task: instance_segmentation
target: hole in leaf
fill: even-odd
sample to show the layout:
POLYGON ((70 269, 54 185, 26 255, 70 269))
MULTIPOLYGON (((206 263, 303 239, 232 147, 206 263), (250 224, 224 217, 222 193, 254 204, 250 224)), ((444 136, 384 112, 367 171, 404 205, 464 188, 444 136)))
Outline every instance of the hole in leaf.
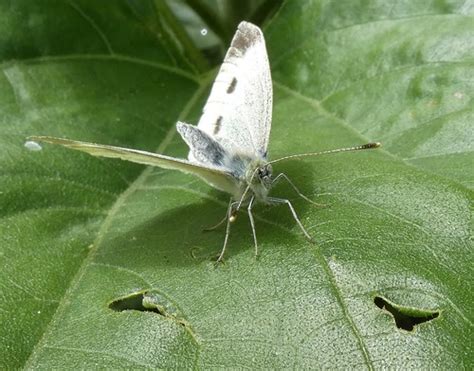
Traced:
POLYGON ((145 312, 153 312, 163 316, 174 320, 185 327, 186 323, 175 306, 171 301, 161 294, 155 291, 142 291, 140 292, 136 292, 117 299, 109 303, 109 308, 115 311, 122 312, 122 311, 133 310, 145 312))
POLYGON ((120 311, 130 310, 145 311, 149 311, 161 314, 158 309, 159 308, 153 307, 145 307, 143 302, 146 294, 146 292, 137 292, 139 293, 134 293, 125 297, 120 298, 113 301, 109 304, 109 308, 115 311, 122 312, 120 311))
POLYGON ((435 311, 410 307, 401 306, 389 301, 382 297, 377 296, 373 299, 376 306, 387 311, 392 314, 393 317, 398 328, 403 329, 407 331, 413 331, 415 325, 429 321, 434 319, 439 316, 439 311, 435 311))

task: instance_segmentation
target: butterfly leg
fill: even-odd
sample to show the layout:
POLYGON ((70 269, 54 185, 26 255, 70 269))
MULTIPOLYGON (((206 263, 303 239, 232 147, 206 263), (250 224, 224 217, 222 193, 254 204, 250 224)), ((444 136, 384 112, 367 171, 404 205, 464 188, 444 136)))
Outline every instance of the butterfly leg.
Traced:
POLYGON ((299 190, 295 185, 288 177, 285 173, 280 173, 274 178, 272 182, 272 186, 277 184, 281 179, 285 179, 299 196, 305 200, 317 206, 323 207, 327 205, 323 204, 320 204, 313 201, 299 191, 299 190))
MULTIPOLYGON (((225 215, 218 223, 214 225, 203 229, 203 231, 207 232, 208 231, 212 231, 216 229, 229 219, 228 214, 228 209, 225 215)), ((230 218, 230 221, 231 223, 235 221, 237 217, 238 208, 235 206, 238 205, 238 202, 232 202, 231 200, 233 210, 232 211, 230 218)))
POLYGON ((314 242, 313 238, 312 238, 303 226, 296 213, 291 203, 288 199, 283 199, 271 197, 268 197, 267 200, 270 204, 287 204, 294 218, 301 230, 305 236, 310 242, 314 242))
POLYGON ((226 227, 225 237, 222 250, 217 260, 217 264, 218 263, 223 259, 225 252, 228 240, 230 233, 230 228, 231 222, 235 220, 234 209, 235 205, 237 205, 237 202, 233 202, 231 197, 229 203, 226 215, 227 222, 226 227))
POLYGON ((212 231, 218 228, 219 227, 228 219, 227 212, 226 212, 225 216, 216 224, 212 226, 204 228, 203 231, 207 232, 208 231, 212 231))
POLYGON ((258 246, 256 234, 255 224, 252 212, 252 210, 255 198, 253 195, 252 197, 247 208, 249 218, 252 230, 255 247, 255 256, 259 255, 258 254, 258 246))

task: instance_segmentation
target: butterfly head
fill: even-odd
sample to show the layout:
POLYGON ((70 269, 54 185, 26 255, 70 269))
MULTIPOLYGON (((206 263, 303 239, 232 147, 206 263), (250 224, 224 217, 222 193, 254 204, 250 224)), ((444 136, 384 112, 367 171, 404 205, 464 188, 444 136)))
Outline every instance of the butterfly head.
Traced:
POLYGON ((272 166, 263 159, 259 159, 254 162, 249 166, 246 178, 247 185, 251 190, 257 199, 264 200, 267 196, 272 184, 272 166))
POLYGON ((258 182, 263 186, 268 189, 270 189, 273 180, 272 179, 272 168, 271 164, 265 164, 263 165, 258 167, 256 171, 256 177, 258 182))

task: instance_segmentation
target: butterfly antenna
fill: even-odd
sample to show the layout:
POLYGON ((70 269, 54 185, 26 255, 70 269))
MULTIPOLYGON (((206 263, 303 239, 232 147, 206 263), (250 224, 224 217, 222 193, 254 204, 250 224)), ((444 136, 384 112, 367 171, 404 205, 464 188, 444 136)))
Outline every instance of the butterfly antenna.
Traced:
POLYGON ((357 146, 342 148, 311 153, 307 153, 291 155, 280 158, 269 162, 271 164, 285 160, 304 157, 314 156, 337 153, 342 152, 347 152, 378 148, 382 145, 378 142, 372 142, 374 143, 369 143, 357 146))

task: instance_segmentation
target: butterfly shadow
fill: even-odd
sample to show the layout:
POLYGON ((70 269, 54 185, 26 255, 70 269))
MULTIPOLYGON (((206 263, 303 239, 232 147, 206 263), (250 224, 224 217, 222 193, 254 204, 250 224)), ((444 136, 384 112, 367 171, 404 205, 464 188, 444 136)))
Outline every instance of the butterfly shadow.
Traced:
MULTIPOLYGON (((226 213, 227 196, 217 191, 209 190, 210 199, 219 199, 220 203, 207 199, 168 210, 150 218, 119 234, 109 242, 113 250, 113 259, 122 261, 115 264, 126 264, 131 260, 135 266, 151 267, 192 265, 215 262, 222 248, 225 235, 225 223, 211 232, 205 229, 218 223, 226 213)), ((280 244, 283 239, 286 245, 307 243, 286 205, 267 205, 256 203, 253 210, 260 252, 280 244)), ((228 261, 242 255, 254 259, 254 245, 251 228, 246 207, 242 207, 235 222, 231 224, 231 230, 224 260, 228 261)), ((297 195, 288 183, 282 182, 271 192, 272 196, 290 199, 303 224, 309 208, 315 207, 297 195)), ((308 189, 311 183, 306 176, 297 186, 301 192, 310 195, 315 192, 308 189)), ((295 166, 287 166, 284 170, 288 177, 301 179, 295 166)))

